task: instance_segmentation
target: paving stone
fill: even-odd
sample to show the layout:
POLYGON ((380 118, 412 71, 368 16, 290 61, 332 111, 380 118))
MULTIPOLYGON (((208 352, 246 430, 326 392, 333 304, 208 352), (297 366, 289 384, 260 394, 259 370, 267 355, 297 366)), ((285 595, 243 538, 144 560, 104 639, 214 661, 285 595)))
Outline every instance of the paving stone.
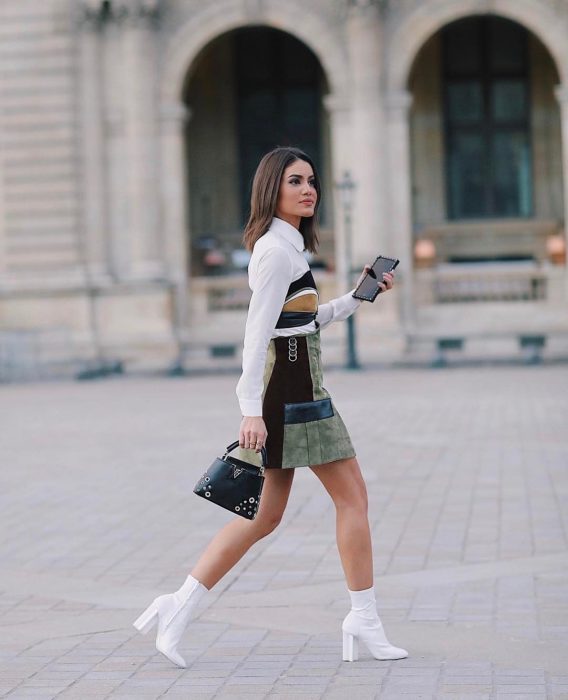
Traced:
MULTIPOLYGON (((286 693, 276 692, 272 692, 267 696, 272 700, 297 700, 297 695, 286 693)), ((319 700, 323 697, 321 693, 315 693, 306 693, 302 694, 302 700, 319 700)), ((328 697, 326 692, 326 697, 332 698, 331 692, 328 697)))
POLYGON ((99 683, 95 683, 91 681, 86 681, 84 682, 79 682, 69 687, 60 693, 60 697, 70 698, 71 697, 75 698, 86 697, 96 697, 101 698, 112 692, 117 686, 115 685, 99 683))
POLYGON ((231 681, 225 685, 219 693, 226 695, 231 693, 244 696, 248 694, 268 694, 272 689, 273 685, 268 683, 260 684, 243 684, 235 683, 234 679, 231 679, 231 681))
POLYGON ((55 697, 60 693, 65 690, 65 686, 54 686, 49 688, 45 687, 22 685, 16 689, 13 693, 7 696, 8 697, 18 696, 41 697, 55 697))
POLYGON ((21 692, 16 692, 10 693, 7 697, 11 700, 23 700, 27 698, 33 698, 36 700, 52 700, 57 697, 57 693, 55 694, 42 692, 44 693, 31 693, 28 691, 23 691, 21 692))
POLYGON ((454 693, 438 692, 436 696, 436 700, 491 700, 491 693, 465 693, 460 690, 458 694, 454 693))
POLYGON ((544 693, 532 692, 526 693, 518 692, 513 695, 509 693, 496 692, 495 696, 496 700, 508 700, 513 697, 516 700, 547 700, 547 695, 544 693))
POLYGON ((511 684, 507 685, 501 684, 496 684, 496 692, 499 694, 528 694, 532 693, 536 695, 542 694, 546 692, 544 685, 527 684, 511 684))
MULTIPOLYGON (((347 697, 351 700, 374 700, 379 697, 382 697, 375 688, 365 689, 355 688, 349 689, 346 694, 346 689, 335 690, 331 687, 325 690, 323 697, 327 700, 346 700, 347 697)), ((287 700, 292 700, 292 696, 286 696, 287 700)), ((270 698, 280 697, 281 696, 271 695, 270 698)), ((315 696, 319 698, 322 696, 315 696)))
POLYGON ((177 669, 155 650, 153 637, 135 634, 131 622, 155 595, 177 588, 212 535, 231 515, 192 498, 191 489, 203 465, 209 463, 216 436, 234 433, 238 413, 217 408, 234 390, 234 376, 196 377, 178 380, 131 378, 88 386, 71 383, 3 387, 2 455, 14 469, 4 471, 3 507, 0 511, 1 621, 5 634, 0 644, 0 693, 6 697, 111 698, 183 698, 189 700, 256 698, 338 700, 432 699, 475 700, 568 698, 568 677, 564 671, 568 634, 567 514, 568 472, 568 394, 565 367, 471 369, 329 372, 325 380, 352 434, 368 488, 378 604, 389 638, 411 650, 408 660, 377 662, 362 644, 357 663, 341 661, 341 622, 350 605, 334 535, 335 507, 309 468, 296 471, 287 511, 280 526, 262 541, 213 589, 181 647, 189 668, 177 669), (381 455, 377 460, 376 386, 389 398, 389 409, 380 414, 381 455), (208 436, 213 416, 216 435, 208 436))

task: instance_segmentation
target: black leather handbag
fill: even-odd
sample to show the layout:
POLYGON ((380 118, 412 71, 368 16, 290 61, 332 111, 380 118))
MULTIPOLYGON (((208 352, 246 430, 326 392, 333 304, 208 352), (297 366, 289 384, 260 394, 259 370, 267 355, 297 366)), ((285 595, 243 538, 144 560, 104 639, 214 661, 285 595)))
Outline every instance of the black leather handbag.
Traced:
POLYGON ((239 446, 239 441, 235 441, 227 447, 223 457, 216 459, 198 481, 193 491, 197 495, 247 519, 252 520, 256 517, 264 482, 264 473, 267 460, 267 454, 265 448, 261 448, 261 456, 262 466, 257 466, 234 457, 229 456, 229 452, 239 446))

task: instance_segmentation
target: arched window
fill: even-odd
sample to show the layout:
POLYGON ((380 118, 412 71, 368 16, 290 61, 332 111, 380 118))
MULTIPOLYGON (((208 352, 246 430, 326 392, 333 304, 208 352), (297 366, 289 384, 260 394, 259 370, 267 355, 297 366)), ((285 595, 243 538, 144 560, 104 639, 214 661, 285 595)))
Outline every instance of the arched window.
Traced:
POLYGON ((483 16, 456 21, 442 30, 442 55, 447 207, 448 219, 527 217, 533 214, 533 199, 530 127, 528 32, 518 24, 496 16, 483 16))

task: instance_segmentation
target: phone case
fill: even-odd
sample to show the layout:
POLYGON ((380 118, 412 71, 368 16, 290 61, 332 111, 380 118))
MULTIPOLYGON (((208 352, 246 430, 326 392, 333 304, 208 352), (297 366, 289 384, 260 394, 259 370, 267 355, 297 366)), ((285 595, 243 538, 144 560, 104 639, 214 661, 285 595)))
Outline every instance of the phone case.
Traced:
MULTIPOLYGON (((378 286, 372 297, 358 295, 358 291, 368 277, 368 272, 361 282, 354 291, 352 295, 355 298, 360 299, 366 301, 374 302, 379 293, 382 291, 378 286)), ((384 259, 392 261, 392 266, 386 271, 391 271, 395 269, 399 262, 398 259, 391 258, 387 256, 378 255, 371 267, 373 268, 380 259, 384 259)))

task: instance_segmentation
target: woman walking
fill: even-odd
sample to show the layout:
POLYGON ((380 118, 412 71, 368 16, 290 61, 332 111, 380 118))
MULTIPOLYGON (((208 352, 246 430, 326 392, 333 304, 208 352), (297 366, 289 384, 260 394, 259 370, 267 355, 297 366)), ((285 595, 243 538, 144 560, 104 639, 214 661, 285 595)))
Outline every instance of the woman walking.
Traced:
MULTIPOLYGON (((157 622, 156 648, 179 667, 187 666, 177 647, 199 600, 235 565, 254 543, 271 533, 280 522, 287 503, 296 468, 308 466, 322 483, 335 504, 337 543, 352 607, 342 623, 344 661, 355 661, 358 657, 358 640, 362 640, 374 657, 381 660, 406 658, 408 652, 389 643, 378 615, 373 584, 372 545, 368 520, 366 486, 347 430, 321 380, 320 331, 332 322, 347 319, 362 302, 348 293, 325 304, 319 304, 316 285, 303 251, 316 252, 318 244, 317 214, 321 200, 321 187, 313 161, 303 152, 294 148, 278 148, 263 156, 253 180, 250 217, 245 229, 244 244, 252 253, 248 271, 252 293, 246 324, 241 376, 236 389, 242 416, 238 440, 242 450, 267 451, 267 469, 257 517, 253 521, 237 516, 222 528, 209 543, 181 587, 175 592, 157 597, 134 623, 135 628, 145 633, 157 622)), ((377 284, 385 292, 393 287, 393 274, 387 272, 377 284)))

